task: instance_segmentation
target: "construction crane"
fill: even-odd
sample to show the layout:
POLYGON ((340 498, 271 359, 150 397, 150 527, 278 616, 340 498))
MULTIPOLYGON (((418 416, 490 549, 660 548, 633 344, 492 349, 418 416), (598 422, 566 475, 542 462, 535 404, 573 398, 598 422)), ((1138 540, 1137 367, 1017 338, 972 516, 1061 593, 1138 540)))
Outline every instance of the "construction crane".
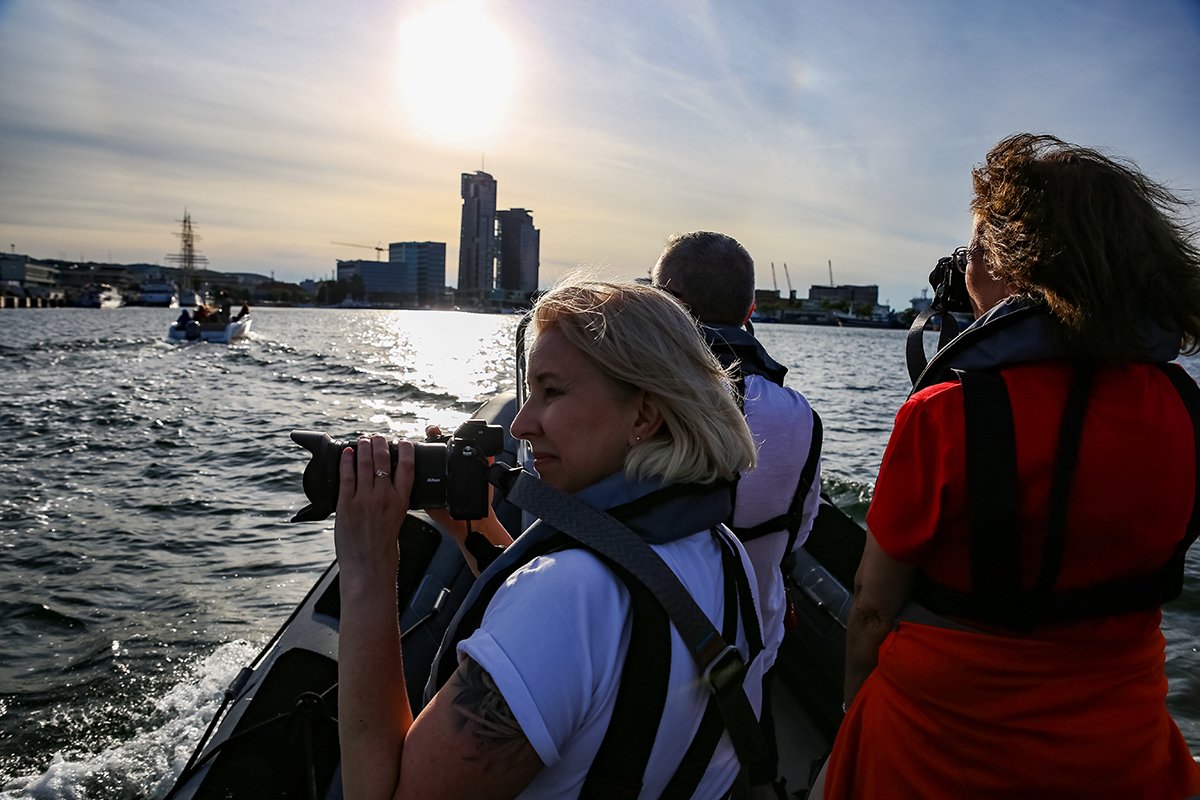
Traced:
POLYGON ((775 293, 778 294, 778 288, 776 272, 774 263, 772 261, 771 263, 773 286, 775 293))
POLYGON ((381 260, 380 254, 388 249, 379 245, 373 246, 351 243, 331 241, 331 244, 342 246, 357 247, 367 249, 375 249, 377 256, 377 261, 381 260))
POLYGON ((786 262, 783 262, 783 268, 785 273, 785 277, 787 281, 789 292, 789 299, 795 299, 795 292, 792 286, 790 279, 790 275, 787 268, 786 262))

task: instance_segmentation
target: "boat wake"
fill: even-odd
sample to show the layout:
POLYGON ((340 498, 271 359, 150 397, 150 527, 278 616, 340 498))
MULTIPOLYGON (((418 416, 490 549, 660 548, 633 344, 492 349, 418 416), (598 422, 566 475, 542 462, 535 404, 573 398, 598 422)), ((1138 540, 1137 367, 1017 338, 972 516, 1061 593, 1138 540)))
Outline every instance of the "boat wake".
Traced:
POLYGON ((0 787, 0 800, 34 799, 39 800, 82 800, 96 797, 156 800, 165 796, 183 768, 220 703, 227 687, 243 666, 251 661, 261 646, 239 640, 222 645, 184 674, 176 685, 156 700, 133 736, 89 755, 67 757, 57 752, 44 773, 13 778, 0 787))

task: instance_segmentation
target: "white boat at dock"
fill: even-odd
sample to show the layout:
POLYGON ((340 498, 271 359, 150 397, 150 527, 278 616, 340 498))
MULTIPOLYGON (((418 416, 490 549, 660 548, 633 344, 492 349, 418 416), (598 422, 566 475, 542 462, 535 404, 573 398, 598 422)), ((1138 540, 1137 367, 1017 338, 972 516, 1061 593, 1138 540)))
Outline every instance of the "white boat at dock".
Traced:
POLYGON ((94 308, 117 308, 123 305, 124 299, 120 291, 111 285, 103 283, 85 286, 76 301, 77 307, 94 308))
POLYGON ((140 303, 145 306, 175 308, 180 307, 180 296, 178 288, 175 283, 162 277, 150 277, 139 285, 140 297, 140 303))
POLYGON ((168 330, 168 338, 173 341, 202 341, 214 343, 228 343, 234 340, 247 336, 251 328, 252 318, 247 314, 239 319, 235 319, 224 325, 191 320, 182 328, 177 324, 172 324, 168 330))

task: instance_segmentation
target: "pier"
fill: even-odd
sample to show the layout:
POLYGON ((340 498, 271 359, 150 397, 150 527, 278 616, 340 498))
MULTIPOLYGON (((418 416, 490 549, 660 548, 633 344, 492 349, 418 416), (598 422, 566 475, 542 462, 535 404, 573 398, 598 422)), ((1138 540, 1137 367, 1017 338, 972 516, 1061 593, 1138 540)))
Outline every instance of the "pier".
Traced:
POLYGON ((0 309, 35 308, 61 308, 67 305, 62 297, 21 297, 4 294, 0 296, 0 309))

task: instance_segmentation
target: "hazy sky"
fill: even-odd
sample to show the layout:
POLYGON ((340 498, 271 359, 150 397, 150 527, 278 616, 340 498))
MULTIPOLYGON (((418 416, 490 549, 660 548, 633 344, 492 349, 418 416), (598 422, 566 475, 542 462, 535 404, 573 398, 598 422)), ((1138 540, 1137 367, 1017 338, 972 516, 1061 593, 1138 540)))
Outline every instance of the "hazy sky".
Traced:
POLYGON ((923 287, 933 262, 969 236, 969 170, 999 138, 1017 131, 1046 132, 1128 157, 1193 200, 1200 200, 1200 8, 1199 0, 763 0, 446 0, 442 2, 245 0, 0 0, 0 245, 34 257, 158 263, 178 248, 178 219, 189 209, 212 269, 268 273, 286 281, 329 276, 338 258, 373 258, 372 246, 411 240, 447 243, 447 282, 457 283, 460 174, 484 168, 498 180, 499 208, 530 208, 541 231, 542 286, 580 264, 620 277, 644 276, 671 232, 714 228, 739 238, 757 260, 759 286, 787 289, 783 263, 799 296, 833 272, 835 283, 879 283, 881 299, 900 309, 923 287))

